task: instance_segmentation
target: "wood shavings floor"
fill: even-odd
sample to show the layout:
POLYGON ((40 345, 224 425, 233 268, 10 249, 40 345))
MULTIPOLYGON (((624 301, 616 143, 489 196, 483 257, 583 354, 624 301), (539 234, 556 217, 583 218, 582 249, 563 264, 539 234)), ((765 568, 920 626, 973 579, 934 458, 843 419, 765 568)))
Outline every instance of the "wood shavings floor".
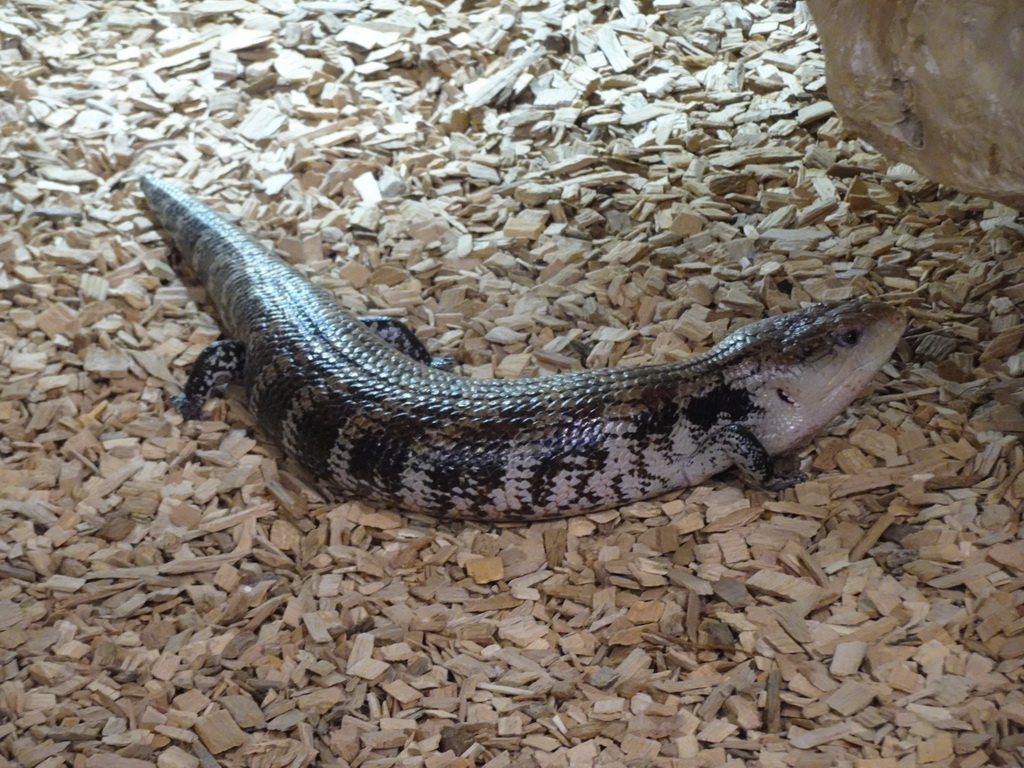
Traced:
POLYGON ((1023 498, 1024 228, 1014 210, 939 187, 848 136, 826 100, 821 53, 810 20, 790 3, 566 2, 535 4, 367 0, 211 0, 167 2, 16 0, 0 6, 0 763, 35 768, 389 767, 623 766, 795 768, 1024 765, 1024 545, 1018 537, 1023 498), (729 475, 669 498, 596 515, 518 528, 441 523, 357 504, 323 505, 255 431, 236 392, 213 407, 210 422, 183 425, 166 403, 202 346, 219 335, 200 293, 177 280, 132 177, 143 166, 170 176, 270 240, 356 310, 405 317, 432 349, 456 355, 470 376, 517 376, 674 358, 708 346, 740 323, 808 301, 874 294, 907 309, 912 327, 873 390, 804 452, 810 480, 778 496, 748 490, 729 475))

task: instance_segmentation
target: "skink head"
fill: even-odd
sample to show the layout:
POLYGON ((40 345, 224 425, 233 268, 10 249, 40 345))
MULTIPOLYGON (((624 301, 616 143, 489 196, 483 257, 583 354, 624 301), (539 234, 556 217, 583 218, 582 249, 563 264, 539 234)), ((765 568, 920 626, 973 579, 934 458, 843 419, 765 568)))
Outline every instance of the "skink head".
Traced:
POLYGON ((905 318, 897 309, 878 301, 855 300, 847 302, 815 304, 797 311, 764 320, 746 327, 734 336, 750 357, 751 375, 756 381, 757 404, 764 412, 754 430, 770 453, 782 453, 805 441, 845 409, 864 389, 892 353, 905 327, 905 318))

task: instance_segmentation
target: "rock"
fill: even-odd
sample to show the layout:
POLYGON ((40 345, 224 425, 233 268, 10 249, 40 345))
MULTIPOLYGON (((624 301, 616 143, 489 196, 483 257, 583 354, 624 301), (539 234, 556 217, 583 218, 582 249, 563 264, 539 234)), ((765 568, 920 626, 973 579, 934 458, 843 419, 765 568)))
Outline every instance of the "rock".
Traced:
POLYGON ((933 180, 1024 210, 1024 98, 1024 4, 1016 0, 857 0, 808 0, 825 55, 829 97, 849 128, 893 160, 906 162, 933 180))

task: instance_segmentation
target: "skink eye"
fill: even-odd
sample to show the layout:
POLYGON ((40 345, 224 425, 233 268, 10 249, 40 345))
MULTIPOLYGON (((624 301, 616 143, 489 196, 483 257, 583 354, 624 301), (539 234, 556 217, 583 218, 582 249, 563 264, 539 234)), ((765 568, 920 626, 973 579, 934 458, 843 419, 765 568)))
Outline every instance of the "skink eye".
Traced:
POLYGON ((849 329, 838 334, 837 339, 838 344, 843 347, 853 347, 860 341, 862 334, 861 330, 857 329, 849 329))

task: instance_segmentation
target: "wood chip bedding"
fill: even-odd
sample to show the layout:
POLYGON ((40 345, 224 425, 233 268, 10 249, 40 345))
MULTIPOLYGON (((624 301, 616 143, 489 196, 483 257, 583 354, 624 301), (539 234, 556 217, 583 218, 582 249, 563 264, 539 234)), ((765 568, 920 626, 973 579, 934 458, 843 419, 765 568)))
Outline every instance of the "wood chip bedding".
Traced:
POLYGON ((781 2, 398 3, 391 0, 209 0, 156 3, 36 0, 0 5, 0 766, 79 768, 345 766, 418 768, 628 766, 955 766, 1023 765, 1024 549, 1018 531, 1024 496, 1024 254, 1024 228, 1015 210, 934 185, 905 165, 891 165, 845 131, 828 103, 816 33, 801 7, 781 2), (443 523, 356 503, 325 505, 254 430, 237 392, 218 402, 206 422, 183 424, 166 403, 200 350, 220 333, 199 290, 178 280, 132 180, 138 167, 156 168, 239 218, 355 309, 405 319, 432 350, 457 356, 468 376, 529 376, 587 367, 669 360, 706 348, 739 324, 811 301, 875 294, 906 309, 913 325, 874 390, 805 451, 810 480, 780 495, 750 491, 727 476, 667 498, 589 516, 520 528, 443 523))

